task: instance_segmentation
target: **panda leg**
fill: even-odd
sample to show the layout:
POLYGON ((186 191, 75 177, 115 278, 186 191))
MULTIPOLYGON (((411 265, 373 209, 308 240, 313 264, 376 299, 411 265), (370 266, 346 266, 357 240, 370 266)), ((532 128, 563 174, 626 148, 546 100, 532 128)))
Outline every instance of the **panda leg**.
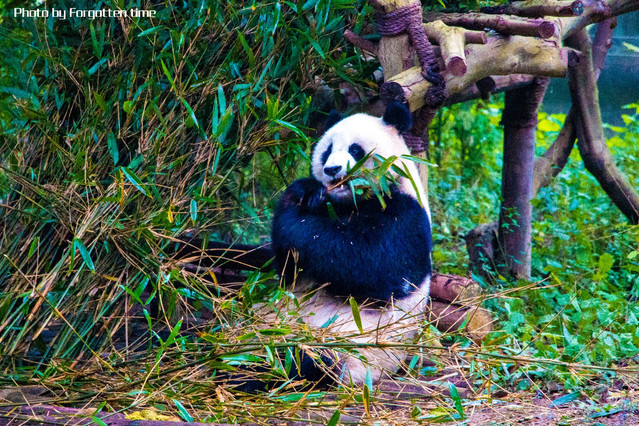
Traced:
MULTIPOLYGON (((299 366, 295 360, 289 373, 289 380, 306 380, 311 386, 318 385, 323 387, 328 386, 334 383, 338 373, 338 361, 336 357, 328 351, 323 351, 316 353, 310 354, 304 351, 300 351, 299 358, 299 366)), ((238 371, 231 373, 222 373, 225 383, 229 388, 246 393, 265 392, 285 382, 283 378, 268 379, 268 374, 272 369, 268 366, 260 365, 242 368, 238 368, 238 371)))
POLYGON ((332 384, 337 371, 338 364, 338 360, 332 352, 328 351, 321 351, 312 355, 301 350, 300 357, 300 366, 293 366, 292 370, 289 375, 291 379, 306 380, 312 383, 316 383, 322 386, 326 386, 332 384))

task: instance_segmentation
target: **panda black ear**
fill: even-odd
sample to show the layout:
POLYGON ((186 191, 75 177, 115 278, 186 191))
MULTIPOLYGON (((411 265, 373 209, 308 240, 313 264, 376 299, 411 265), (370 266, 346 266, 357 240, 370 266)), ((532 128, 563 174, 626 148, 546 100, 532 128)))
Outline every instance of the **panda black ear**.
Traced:
POLYGON ((408 108, 402 104, 398 102, 394 102, 387 105, 385 112, 383 116, 383 121, 387 124, 394 126, 401 133, 409 130, 412 124, 412 117, 410 112, 408 108))
POLYGON ((324 125, 325 132, 338 122, 341 121, 342 117, 341 113, 336 110, 332 109, 334 110, 331 110, 325 122, 325 127, 324 125))

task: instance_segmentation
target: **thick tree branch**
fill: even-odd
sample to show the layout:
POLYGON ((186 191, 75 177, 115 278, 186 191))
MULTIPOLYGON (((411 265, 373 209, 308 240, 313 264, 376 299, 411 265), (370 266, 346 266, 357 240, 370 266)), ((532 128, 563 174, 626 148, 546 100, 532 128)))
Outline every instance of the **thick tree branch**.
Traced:
MULTIPOLYGON (((542 156, 535 158, 533 182, 533 196, 535 196, 540 188, 549 185, 552 179, 558 175, 565 166, 567 162, 576 140, 575 119, 575 108, 573 104, 565 118, 564 124, 557 138, 542 156)), ((593 64, 596 78, 598 78, 604 63, 605 57, 612 43, 612 38, 613 30, 616 25, 616 17, 599 23, 593 42, 593 64)))
POLYGON ((584 53, 586 59, 569 71, 569 84, 572 100, 578 112, 575 116, 575 120, 579 151, 586 167, 596 178, 613 202, 633 224, 639 223, 639 195, 616 165, 604 138, 595 73, 593 65, 590 39, 586 30, 582 29, 574 34, 567 42, 584 53))
POLYGON ((584 11, 582 15, 574 17, 560 18, 548 18, 548 20, 554 22, 558 29, 560 38, 564 40, 588 25, 601 22, 609 18, 615 17, 633 11, 639 10, 639 0, 612 0, 608 1, 598 0, 583 0, 584 6, 584 11))

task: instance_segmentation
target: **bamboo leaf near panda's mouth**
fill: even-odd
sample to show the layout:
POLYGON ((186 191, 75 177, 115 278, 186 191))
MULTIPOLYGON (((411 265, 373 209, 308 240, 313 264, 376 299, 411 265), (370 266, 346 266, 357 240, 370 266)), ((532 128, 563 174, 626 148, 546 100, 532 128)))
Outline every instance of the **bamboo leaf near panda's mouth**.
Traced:
POLYGON ((347 173, 348 176, 352 176, 356 174, 359 170, 363 168, 364 164, 370 159, 374 152, 370 151, 354 164, 352 167, 348 168, 347 173))
POLYGON ((363 330, 360 313, 356 300, 352 297, 349 298, 349 303, 351 307, 353 316, 353 319, 357 327, 361 334, 363 334, 363 330))
POLYGON ((352 198, 355 208, 357 208, 357 199, 356 195, 357 195, 354 182, 352 181, 348 181, 348 185, 351 191, 351 194, 352 198))
POLYGON ((378 178, 386 174, 397 159, 398 157, 393 155, 387 158, 382 157, 378 154, 375 155, 376 160, 380 162, 379 166, 376 167, 377 173, 378 178))
POLYGON ((375 185, 370 185, 370 188, 373 192, 377 198, 381 206, 382 210, 386 210, 386 203, 383 195, 379 188, 375 185))

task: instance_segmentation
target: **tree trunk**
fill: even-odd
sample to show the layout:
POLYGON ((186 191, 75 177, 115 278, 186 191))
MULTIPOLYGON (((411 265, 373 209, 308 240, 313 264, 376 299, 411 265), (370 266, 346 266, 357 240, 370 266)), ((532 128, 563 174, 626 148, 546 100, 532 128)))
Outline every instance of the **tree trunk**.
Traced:
POLYGON ((502 203, 499 219, 498 240, 504 257, 499 266, 502 272, 517 278, 530 279, 531 245, 531 227, 532 207, 530 202, 533 194, 532 184, 534 164, 535 133, 537 121, 537 110, 549 82, 549 78, 536 78, 529 86, 511 91, 506 93, 504 110, 502 118, 504 126, 504 156, 502 174, 502 203))

